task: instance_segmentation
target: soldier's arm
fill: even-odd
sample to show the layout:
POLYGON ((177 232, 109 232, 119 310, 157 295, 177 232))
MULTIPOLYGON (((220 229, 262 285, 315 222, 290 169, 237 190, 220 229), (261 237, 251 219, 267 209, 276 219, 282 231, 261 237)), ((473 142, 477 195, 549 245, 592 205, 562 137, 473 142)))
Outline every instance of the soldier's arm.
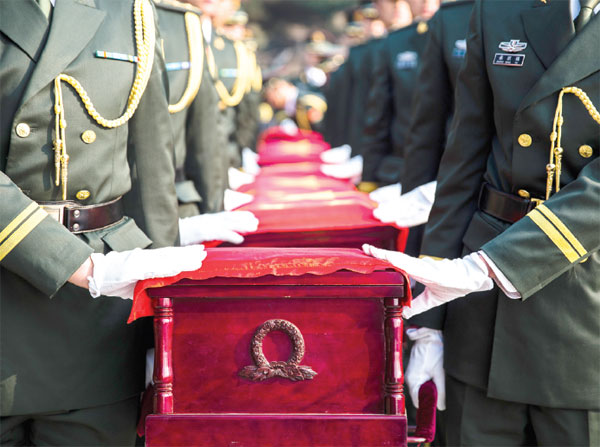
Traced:
POLYGON ((168 109, 166 71, 160 47, 160 39, 157 38, 153 68, 149 81, 134 116, 129 120, 128 157, 131 169, 132 188, 124 197, 125 211, 148 236, 153 241, 152 248, 178 245, 178 205, 175 192, 175 168, 173 134, 168 109))
POLYGON ((334 107, 334 114, 332 117, 333 127, 331 131, 331 141, 327 141, 333 146, 338 146, 347 143, 345 136, 347 135, 346 130, 346 123, 349 116, 348 109, 348 105, 350 100, 351 90, 351 82, 350 71, 348 65, 348 61, 337 70, 341 71, 335 84, 335 91, 332 91, 332 101, 336 104, 334 107))
POLYGON ((255 138, 258 125, 258 104, 254 92, 247 92, 244 96, 241 102, 236 108, 236 120, 237 126, 236 135, 238 144, 241 148, 248 147, 254 150, 255 146, 255 138))
POLYGON ((223 199, 224 191, 228 187, 227 172, 229 160, 225 149, 228 143, 227 137, 222 126, 218 124, 220 112, 218 106, 219 99, 206 65, 203 72, 202 85, 195 99, 189 107, 186 126, 186 138, 187 150, 185 164, 186 174, 194 183, 203 200, 201 207, 203 212, 218 212, 223 210, 223 199))
POLYGON ((392 82, 388 60, 388 38, 374 48, 372 77, 373 83, 368 96, 366 105, 363 134, 361 141, 360 153, 364 154, 363 181, 374 181, 377 167, 386 153, 391 150, 391 125, 393 117, 393 105, 392 82))
POLYGON ((455 97, 455 110, 447 145, 441 160, 437 180, 436 197, 425 232, 421 254, 444 258, 458 258, 462 256, 463 237, 476 209, 478 196, 491 147, 494 130, 492 94, 486 71, 482 36, 480 2, 474 8, 468 35, 468 49, 464 64, 458 75, 455 97))
POLYGON ((524 299, 551 283, 557 277, 571 269, 573 276, 573 281, 577 281, 577 268, 588 268, 582 261, 598 251, 600 247, 600 159, 596 159, 585 167, 576 179, 565 186, 548 200, 511 226, 504 232, 484 245, 482 249, 485 253, 515 287, 524 299))
POLYGON ((86 261, 94 250, 51 217, 33 201, 28 198, 4 173, 0 172, 0 262, 2 266, 23 278, 46 295, 53 296, 86 261))
POLYGON ((448 73, 448 68, 445 62, 441 40, 441 23, 438 14, 429 21, 429 31, 425 48, 422 54, 421 65, 415 85, 410 126, 407 136, 407 144, 404 149, 404 167, 402 175, 402 188, 404 193, 431 181, 435 180, 445 145, 447 121, 452 111, 454 91, 448 73))

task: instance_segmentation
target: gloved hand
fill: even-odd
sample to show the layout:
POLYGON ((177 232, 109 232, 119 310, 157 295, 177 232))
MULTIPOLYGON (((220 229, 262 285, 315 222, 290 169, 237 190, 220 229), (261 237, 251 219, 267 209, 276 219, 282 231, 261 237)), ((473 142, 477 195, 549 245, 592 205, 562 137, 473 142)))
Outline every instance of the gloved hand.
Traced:
POLYGON ((244 238, 239 233, 248 233, 256 231, 259 222, 252 212, 248 211, 225 211, 219 213, 205 214, 179 219, 179 225, 181 245, 186 246, 203 242, 216 240, 239 244, 243 242, 244 238))
POLYGON ((250 194, 234 191, 230 189, 226 189, 224 193, 224 209, 227 211, 231 211, 242 206, 252 202, 254 200, 254 196, 250 194))
POLYGON ((472 253, 462 258, 436 260, 429 258, 420 259, 409 256, 403 253, 380 249, 364 243, 363 250, 368 255, 390 262, 394 266, 403 270, 418 282, 426 286, 425 290, 419 296, 414 299, 410 308, 405 306, 403 310, 403 317, 409 318, 437 306, 451 301, 471 293, 489 290, 493 288, 493 281, 490 276, 488 266, 478 253, 472 253))
POLYGON ((411 398, 415 407, 419 409, 419 391, 422 385, 429 380, 433 380, 436 386, 438 394, 437 405, 438 410, 442 411, 445 410, 445 374, 443 364, 443 339, 441 331, 423 327, 419 328, 411 328, 406 331, 408 337, 415 342, 411 350, 409 362, 405 372, 405 378, 411 398))
POLYGON ((243 171, 252 175, 256 175, 260 172, 260 168, 258 164, 259 155, 247 147, 242 149, 242 167, 243 171))
POLYGON ((284 118, 279 125, 282 131, 288 135, 293 136, 297 135, 299 133, 299 129, 295 122, 289 118, 284 118))
POLYGON ((347 162, 350 158, 351 152, 352 150, 350 145, 345 144, 338 147, 332 148, 321 153, 320 156, 322 162, 330 164, 337 164, 347 162))
POLYGON ((168 247, 157 249, 137 249, 121 252, 111 252, 105 255, 100 253, 94 253, 90 256, 93 264, 92 275, 87 277, 90 295, 95 298, 103 295, 120 297, 126 299, 132 299, 135 286, 137 281, 152 278, 173 276, 184 271, 193 271, 199 269, 206 256, 206 252, 203 245, 195 245, 187 247, 168 247))
POLYGON ((253 175, 235 168, 231 167, 228 170, 228 180, 229 186, 232 190, 236 190, 245 185, 253 183, 255 180, 255 175, 253 175))
POLYGON ((329 164, 321 165, 320 170, 326 175, 334 178, 345 179, 349 179, 356 183, 359 182, 362 175, 363 165, 363 158, 361 155, 357 155, 344 163, 327 165, 329 164))
POLYGON ((149 384, 153 384, 154 360, 155 352, 155 348, 149 348, 146 353, 145 374, 145 388, 147 388, 149 384))
POLYGON ((399 183, 389 185, 378 188, 370 193, 369 194, 370 199, 380 204, 396 200, 401 196, 401 184, 399 183))
POLYGON ((394 200, 382 203, 373 211, 373 216, 384 223, 395 222, 398 227, 412 227, 427 223, 435 196, 436 182, 434 181, 420 186, 409 192, 398 197, 394 200))

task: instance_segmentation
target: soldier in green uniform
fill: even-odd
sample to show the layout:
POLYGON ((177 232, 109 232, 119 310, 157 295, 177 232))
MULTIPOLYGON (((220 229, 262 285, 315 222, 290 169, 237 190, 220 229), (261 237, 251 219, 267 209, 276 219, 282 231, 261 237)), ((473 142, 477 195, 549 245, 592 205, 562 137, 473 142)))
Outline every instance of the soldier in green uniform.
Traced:
MULTIPOLYGON (((387 184, 398 182, 402 164, 406 135, 410 123, 411 103, 420 57, 426 41, 428 28, 426 21, 436 10, 424 7, 429 4, 426 0, 418 1, 413 2, 413 13, 415 17, 413 24, 392 32, 383 41, 374 55, 372 73, 373 80, 367 101, 365 111, 363 133, 360 144, 364 160, 362 181, 387 184)), ((368 188, 374 190, 374 185, 368 188)))
POLYGON ((447 382, 448 442, 453 445, 599 445, 600 438, 598 365, 600 361, 600 284, 599 277, 600 217, 599 114, 594 105, 600 103, 600 62, 591 55, 600 38, 600 19, 594 14, 598 3, 531 0, 506 2, 476 1, 468 35, 468 51, 457 81, 455 116, 440 167, 436 197, 423 242, 423 254, 450 259, 415 259, 399 253, 377 251, 376 256, 389 259, 427 286, 424 293, 415 299, 409 316, 439 304, 448 303, 439 323, 443 328, 447 382))
POLYGON ((348 85, 349 77, 345 74, 349 66, 345 63, 330 74, 328 82, 322 89, 325 101, 327 105, 327 111, 324 117, 323 128, 323 134, 325 141, 329 142, 332 146, 339 146, 345 143, 343 138, 345 126, 344 117, 347 110, 346 102, 350 95, 342 93, 348 91, 348 85))
MULTIPOLYGON (((466 54, 466 38, 473 0, 445 2, 429 22, 429 35, 422 56, 422 61, 415 86, 412 115, 404 155, 404 169, 401 177, 403 196, 398 195, 380 204, 374 212, 374 216, 385 222, 393 222, 410 228, 407 244, 404 252, 413 256, 419 256, 424 229, 433 201, 435 190, 435 180, 445 145, 449 124, 454 112, 454 92, 457 74, 466 54)), ((410 397, 415 406, 419 406, 418 395, 421 385, 430 379, 437 385, 438 396, 437 408, 445 411, 445 376, 443 365, 443 348, 441 326, 426 327, 432 317, 428 314, 443 311, 440 307, 421 315, 416 316, 409 321, 409 325, 421 327, 408 329, 407 334, 414 342, 406 369, 405 380, 410 397)), ((444 443, 445 433, 445 412, 437 416, 436 441, 444 443)), ((417 286, 414 293, 422 291, 417 286)))
MULTIPOLYGON (((340 146, 347 143, 348 139, 348 129, 347 122, 350 111, 349 105, 351 100, 351 71, 349 67, 348 58, 331 74, 327 83, 323 86, 322 90, 327 106, 327 111, 324 118, 323 129, 324 139, 333 146, 340 146)), ((344 37, 348 40, 350 44, 359 45, 364 38, 364 28, 358 23, 354 22, 350 22, 344 31, 344 37)))
POLYGON ((222 148, 226 146, 226 138, 221 128, 217 124, 219 119, 218 96, 207 68, 199 11, 190 5, 170 0, 156 0, 160 31, 163 38, 167 72, 169 81, 169 108, 175 139, 176 189, 179 202, 180 217, 194 216, 202 212, 222 212, 224 191, 227 187, 227 170, 230 162, 222 148))
POLYGON ((178 231, 172 152, 173 146, 163 79, 164 66, 156 33, 154 11, 148 0, 114 2, 78 0, 34 1, 0 2, 0 88, 2 113, 0 119, 0 261, 1 375, 0 379, 1 443, 11 445, 133 445, 140 392, 143 386, 144 338, 140 324, 126 325, 130 304, 136 280, 200 267, 203 254, 202 247, 170 248, 143 251, 138 248, 170 246, 177 243, 178 231))
POLYGON ((240 149, 248 148, 255 151, 260 119, 259 114, 259 106, 261 99, 260 93, 262 88, 262 73, 258 65, 255 52, 257 46, 255 41, 248 38, 249 31, 246 27, 248 20, 248 14, 240 9, 232 12, 225 22, 222 28, 224 34, 233 41, 240 41, 244 43, 247 57, 247 65, 245 69, 246 83, 246 91, 240 103, 236 108, 236 141, 240 149))

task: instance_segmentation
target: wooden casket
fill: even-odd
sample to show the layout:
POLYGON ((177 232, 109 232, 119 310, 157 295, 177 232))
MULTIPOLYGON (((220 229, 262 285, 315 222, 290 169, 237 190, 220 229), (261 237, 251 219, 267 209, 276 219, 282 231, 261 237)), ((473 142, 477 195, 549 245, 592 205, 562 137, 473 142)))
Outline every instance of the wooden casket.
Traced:
MULTIPOLYGON (((153 306, 156 347, 154 413, 146 418, 146 446, 243 446, 247 447, 370 446, 405 446, 407 441, 407 426, 404 407, 401 351, 402 343, 402 306, 410 299, 404 274, 381 266, 365 273, 335 267, 322 274, 302 273, 302 256, 290 260, 295 267, 294 275, 270 274, 254 277, 214 277, 207 279, 181 279, 174 284, 146 290, 153 306)), ((248 254, 257 249, 239 249, 238 270, 248 265, 248 254)), ((305 249, 309 258, 322 262, 305 249)))

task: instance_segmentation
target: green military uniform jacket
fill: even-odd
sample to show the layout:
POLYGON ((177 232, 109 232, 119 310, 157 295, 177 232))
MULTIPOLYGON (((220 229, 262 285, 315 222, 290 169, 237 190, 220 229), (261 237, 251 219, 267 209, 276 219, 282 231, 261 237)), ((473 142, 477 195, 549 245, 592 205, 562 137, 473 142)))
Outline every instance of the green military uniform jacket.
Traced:
MULTIPOLYGON (((59 0, 53 10, 50 26, 34 0, 12 1, 0 1, 0 109, 0 278, 1 357, 0 398, 2 416, 76 409, 116 402, 135 395, 142 389, 145 350, 139 325, 126 325, 132 302, 113 297, 91 298, 87 290, 65 283, 92 252, 122 251, 140 247, 174 245, 177 241, 177 205, 174 188, 173 143, 163 79, 164 67, 157 38, 152 72, 134 116, 124 125, 114 128, 101 127, 87 114, 77 93, 63 81, 62 86, 69 162, 67 198, 83 205, 101 204, 125 195, 125 211, 129 217, 107 229, 75 235, 47 215, 35 202, 61 200, 61 188, 54 185, 54 80, 61 72, 79 80, 102 117, 117 118, 125 111, 137 64, 131 62, 137 51, 132 26, 133 1, 59 0)), ((146 9, 150 33, 154 28, 154 16, 150 3, 146 9)))
POLYGON ((195 65, 192 69, 188 37, 194 31, 187 29, 185 14, 196 14, 197 10, 186 4, 168 0, 156 0, 160 31, 164 46, 166 65, 169 82, 169 94, 170 112, 175 140, 175 156, 177 172, 176 188, 180 207, 180 217, 188 217, 203 212, 222 212, 224 192, 228 185, 227 175, 228 161, 222 148, 226 146, 226 137, 218 123, 219 119, 218 96, 208 70, 199 16, 190 16, 192 27, 197 27, 195 35, 197 39, 193 48, 195 65))
MULTIPOLYGON (((214 82, 221 82, 230 94, 234 94, 234 86, 236 86, 236 81, 240 75, 238 68, 238 60, 233 41, 213 30, 210 46, 216 65, 216 73, 214 73, 214 82)), ((230 166, 241 167, 241 149, 237 140, 237 122, 236 118, 237 112, 236 107, 240 102, 232 106, 221 105, 221 122, 225 133, 228 137, 228 143, 226 148, 230 166)), ((238 87, 244 89, 244 85, 238 87)), ((223 103, 223 96, 220 101, 223 103)))
POLYGON ((348 103, 350 99, 350 79, 348 65, 347 61, 335 71, 331 73, 327 84, 323 87, 322 91, 327 105, 327 111, 324 118, 323 125, 323 131, 324 139, 334 147, 340 146, 346 142, 344 137, 346 128, 346 122, 348 111, 348 103))
POLYGON ((364 158, 363 181, 378 181, 376 172, 386 155, 393 155, 402 158, 408 128, 410 123, 411 105, 421 54, 426 41, 428 27, 425 22, 417 22, 391 33, 382 42, 374 56, 373 62, 372 83, 365 110, 363 138, 361 140, 361 148, 364 158))
POLYGON ((244 42, 244 46, 247 56, 247 65, 244 70, 246 78, 246 91, 240 103, 236 108, 236 115, 237 131, 236 133, 238 146, 243 149, 247 147, 256 151, 256 144, 258 136, 260 124, 260 116, 259 109, 261 101, 261 94, 263 82, 261 70, 256 56, 254 47, 256 46, 253 41, 244 42))
POLYGON ((348 115, 346 124, 347 140, 345 143, 351 144, 353 155, 363 155, 363 147, 361 143, 365 119, 365 109, 369 93, 373 82, 373 60, 377 52, 383 41, 382 39, 372 39, 362 44, 352 47, 350 50, 347 62, 348 66, 351 86, 350 84, 348 103, 348 115))
POLYGON ((567 1, 528 0, 507 2, 479 1, 475 3, 468 38, 468 52, 457 82, 455 115, 439 172, 436 200, 427 227, 422 252, 429 255, 452 258, 482 249, 517 288, 524 300, 511 300, 496 290, 471 296, 448 304, 444 323, 445 367, 448 374, 470 385, 487 389, 488 397, 549 407, 598 410, 600 401, 598 366, 600 362, 600 257, 598 251, 600 244, 600 166, 598 157, 600 134, 598 125, 577 97, 569 93, 563 98, 562 159, 561 189, 515 224, 510 225, 476 209, 481 182, 487 182, 500 191, 515 195, 526 191, 533 197, 544 198, 546 187, 546 166, 549 160, 550 140, 559 93, 563 87, 575 86, 585 91, 594 104, 600 104, 600 60, 593 55, 600 40, 600 19, 597 15, 575 36, 567 1))
POLYGON ((473 0, 461 0, 442 4, 439 10, 428 22, 429 30, 426 44, 421 56, 421 64, 414 87, 415 90, 409 128, 406 135, 406 144, 404 148, 404 169, 402 173, 402 188, 404 193, 436 179, 440 160, 445 147, 447 132, 454 110, 454 92, 457 75, 466 54, 466 39, 473 0))
MULTIPOLYGON (((435 15, 428 21, 429 29, 427 41, 421 59, 421 64, 415 84, 412 112, 404 150, 404 163, 401 177, 403 193, 436 179, 440 160, 445 147, 447 131, 454 110, 454 90, 457 74, 466 54, 466 38, 473 0, 444 3, 435 15)), ((411 228, 405 251, 409 255, 419 255, 424 226, 411 228)))

